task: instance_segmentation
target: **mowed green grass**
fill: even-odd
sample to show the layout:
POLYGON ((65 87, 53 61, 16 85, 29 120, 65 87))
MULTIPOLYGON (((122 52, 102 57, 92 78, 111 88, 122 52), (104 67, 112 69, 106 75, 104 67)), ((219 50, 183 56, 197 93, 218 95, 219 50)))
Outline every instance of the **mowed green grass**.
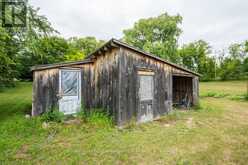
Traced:
POLYGON ((237 100, 241 100, 245 98, 245 95, 247 95, 247 88, 248 80, 246 81, 225 81, 207 82, 201 82, 200 85, 200 96, 215 97, 219 98, 220 97, 225 97, 231 99, 237 100))
MULTIPOLYGON (((0 93, 0 164, 105 164, 222 164, 247 164, 248 160, 248 102, 231 100, 227 98, 221 98, 205 97, 201 99, 201 109, 188 111, 176 111, 156 121, 148 123, 121 129, 113 127, 106 127, 99 125, 91 125, 90 123, 64 124, 51 123, 48 128, 42 128, 42 123, 40 118, 25 119, 24 115, 31 110, 31 98, 32 92, 30 83, 21 83, 15 88, 6 90, 4 93, 0 93)), ((200 86, 202 91, 206 88, 207 82, 200 86)), ((210 86, 214 86, 210 82, 210 86)))

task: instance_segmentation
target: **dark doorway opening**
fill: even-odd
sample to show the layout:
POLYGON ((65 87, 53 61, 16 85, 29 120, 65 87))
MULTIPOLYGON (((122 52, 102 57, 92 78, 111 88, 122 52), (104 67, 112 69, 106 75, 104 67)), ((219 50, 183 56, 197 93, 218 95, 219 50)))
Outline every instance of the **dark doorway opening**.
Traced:
POLYGON ((173 76, 173 80, 172 84, 173 88, 173 106, 184 107, 188 108, 188 107, 192 106, 193 98, 192 77, 178 76, 173 76))

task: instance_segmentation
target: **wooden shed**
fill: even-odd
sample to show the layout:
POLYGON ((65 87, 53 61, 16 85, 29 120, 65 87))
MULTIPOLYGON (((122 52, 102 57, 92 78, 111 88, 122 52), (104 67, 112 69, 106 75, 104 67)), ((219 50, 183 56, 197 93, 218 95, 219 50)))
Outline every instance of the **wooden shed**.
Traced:
POLYGON ((66 114, 71 114, 76 113, 80 109, 82 105, 89 110, 93 108, 102 108, 109 112, 117 125, 122 125, 135 118, 139 122, 146 122, 158 118, 163 115, 168 113, 172 108, 173 104, 179 105, 183 104, 188 106, 197 105, 199 93, 199 74, 167 61, 115 39, 111 39, 107 43, 87 57, 87 59, 80 61, 47 65, 33 66, 33 92, 32 115, 39 115, 53 108, 58 107, 60 111, 66 114))

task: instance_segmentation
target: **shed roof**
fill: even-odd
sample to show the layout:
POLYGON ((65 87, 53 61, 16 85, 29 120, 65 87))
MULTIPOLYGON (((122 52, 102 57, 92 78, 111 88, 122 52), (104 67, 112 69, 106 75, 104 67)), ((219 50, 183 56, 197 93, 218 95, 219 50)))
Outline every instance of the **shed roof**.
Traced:
POLYGON ((93 63, 94 62, 89 59, 85 59, 85 60, 70 62, 55 63, 53 64, 37 65, 32 67, 31 70, 31 71, 40 70, 55 68, 60 67, 64 67, 73 65, 77 65, 89 63, 93 63))
POLYGON ((68 66, 73 65, 81 64, 92 63, 94 58, 97 56, 102 54, 101 52, 107 51, 112 48, 115 47, 119 47, 121 46, 132 50, 141 54, 162 62, 167 64, 180 70, 199 76, 201 76, 200 74, 190 70, 181 66, 168 61, 156 56, 152 54, 139 49, 121 41, 113 38, 107 42, 102 46, 90 54, 89 54, 85 60, 71 62, 67 62, 52 64, 42 65, 38 65, 31 68, 32 71, 39 70, 49 69, 52 68, 68 66))
POLYGON ((126 48, 130 49, 141 54, 149 57, 162 62, 167 64, 180 70, 182 70, 189 73, 199 76, 201 76, 202 75, 198 73, 181 66, 176 64, 163 59, 159 57, 154 55, 154 54, 146 52, 133 46, 129 45, 128 44, 116 39, 113 38, 110 40, 101 47, 92 53, 86 58, 89 59, 90 59, 95 56, 101 53, 97 53, 100 52, 108 49, 106 49, 106 48, 122 46, 126 48))

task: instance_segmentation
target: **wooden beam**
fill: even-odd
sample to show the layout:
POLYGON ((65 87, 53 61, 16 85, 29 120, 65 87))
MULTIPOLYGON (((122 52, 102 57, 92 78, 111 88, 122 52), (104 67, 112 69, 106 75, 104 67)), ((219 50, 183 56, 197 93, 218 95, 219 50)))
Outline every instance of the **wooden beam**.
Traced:
POLYGON ((154 75, 154 72, 150 71, 140 71, 142 70, 138 71, 138 75, 154 75))
POLYGON ((118 44, 117 46, 116 44, 112 42, 111 41, 110 46, 117 48, 118 48, 118 44))

